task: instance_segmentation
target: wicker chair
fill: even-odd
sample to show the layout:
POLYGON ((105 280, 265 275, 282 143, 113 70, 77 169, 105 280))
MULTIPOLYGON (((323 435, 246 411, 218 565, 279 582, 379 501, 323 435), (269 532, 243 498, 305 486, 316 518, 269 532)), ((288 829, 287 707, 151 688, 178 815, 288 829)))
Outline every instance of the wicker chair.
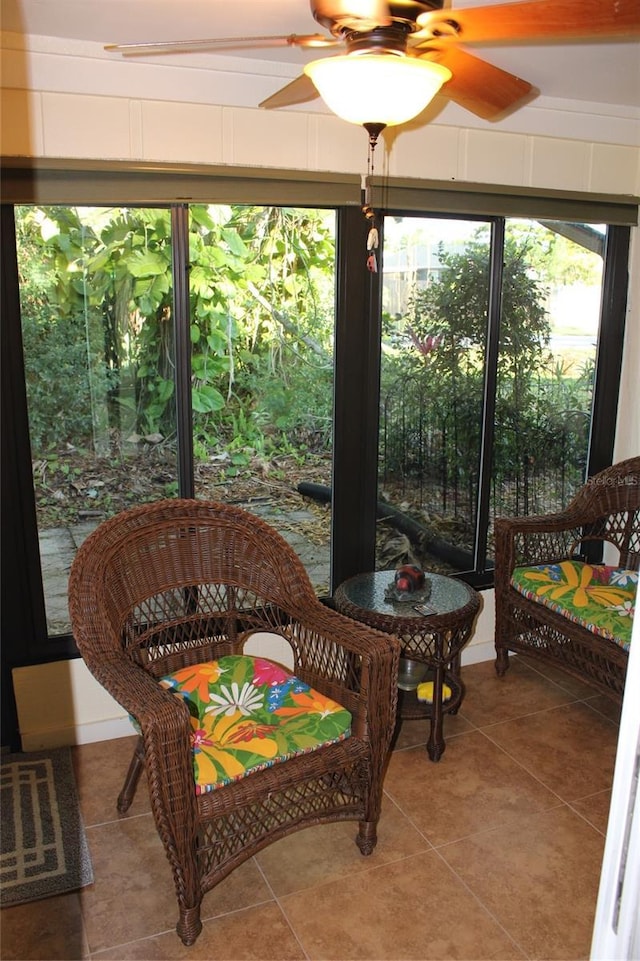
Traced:
POLYGON ((507 671, 510 651, 529 655, 536 660, 554 664, 574 676, 586 681, 599 691, 620 702, 623 694, 629 652, 620 644, 574 621, 551 607, 525 596, 514 587, 514 570, 540 565, 553 565, 571 559, 597 563, 602 555, 603 544, 612 545, 618 556, 604 559, 606 563, 637 572, 640 565, 640 457, 633 457, 604 470, 590 479, 578 492, 565 510, 552 515, 495 519, 496 671, 501 677, 507 671))
MULTIPOLYGON (((399 643, 395 638, 359 624, 326 607, 317 599, 300 559, 280 535, 260 519, 238 508, 211 502, 175 499, 131 509, 101 524, 79 548, 69 579, 69 605, 75 641, 90 671, 132 717, 141 734, 118 805, 122 814, 130 805, 143 766, 146 770, 153 816, 173 872, 179 910, 177 933, 186 945, 193 944, 201 930, 200 908, 203 895, 261 848, 303 827, 339 820, 359 821, 356 843, 364 856, 375 848, 385 766, 395 721, 399 643), (167 687, 166 677, 181 671, 202 676, 202 665, 245 662, 242 646, 253 633, 278 633, 291 646, 295 690, 311 690, 350 712, 351 726, 341 737, 310 748, 303 737, 300 751, 268 759, 250 771, 202 788, 195 785, 198 720, 190 718, 190 701, 167 687)), ((227 721, 231 712, 217 711, 227 721)))

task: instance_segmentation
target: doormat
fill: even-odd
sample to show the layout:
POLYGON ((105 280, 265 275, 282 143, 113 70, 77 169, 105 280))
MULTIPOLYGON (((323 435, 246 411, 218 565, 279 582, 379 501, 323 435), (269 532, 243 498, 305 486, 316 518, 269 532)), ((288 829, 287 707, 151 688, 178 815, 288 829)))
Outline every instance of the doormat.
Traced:
POLYGON ((76 890, 93 882, 93 874, 87 841, 79 808, 70 748, 61 748, 50 751, 4 755, 1 760, 1 812, 0 903, 2 907, 24 903, 76 890))

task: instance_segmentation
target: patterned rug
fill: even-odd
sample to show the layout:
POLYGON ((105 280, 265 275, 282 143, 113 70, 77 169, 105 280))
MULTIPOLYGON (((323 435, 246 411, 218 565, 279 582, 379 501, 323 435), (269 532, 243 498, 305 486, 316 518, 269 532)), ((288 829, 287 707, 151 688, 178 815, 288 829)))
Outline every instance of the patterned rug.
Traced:
POLYGON ((90 884, 93 880, 91 861, 78 803, 70 749, 62 748, 49 751, 6 755, 1 759, 1 816, 0 903, 3 907, 41 899, 75 890, 90 884))

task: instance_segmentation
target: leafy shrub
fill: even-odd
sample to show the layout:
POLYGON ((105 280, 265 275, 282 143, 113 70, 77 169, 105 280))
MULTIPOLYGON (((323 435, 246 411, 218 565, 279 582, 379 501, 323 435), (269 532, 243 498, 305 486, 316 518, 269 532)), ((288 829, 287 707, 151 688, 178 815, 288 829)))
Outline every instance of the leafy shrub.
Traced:
POLYGON ((84 326, 79 318, 54 318, 50 309, 43 307, 38 317, 28 312, 24 314, 22 328, 26 362, 26 385, 28 401, 32 453, 36 458, 48 449, 70 443, 79 446, 88 445, 92 434, 91 395, 86 362, 86 339, 84 335, 84 326))

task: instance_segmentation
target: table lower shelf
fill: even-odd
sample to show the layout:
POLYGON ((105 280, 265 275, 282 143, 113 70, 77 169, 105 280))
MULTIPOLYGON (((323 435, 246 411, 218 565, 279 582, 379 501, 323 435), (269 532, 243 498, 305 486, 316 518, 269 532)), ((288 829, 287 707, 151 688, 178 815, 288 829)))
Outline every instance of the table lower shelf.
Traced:
MULTIPOLYGON (((416 690, 408 691, 398 688, 398 718, 402 720, 432 718, 434 703, 418 700, 416 690)), ((442 714, 456 713, 464 697, 465 689, 464 685, 460 678, 449 671, 445 671, 444 682, 451 690, 451 697, 442 702, 442 714)), ((427 669, 423 680, 429 681, 434 679, 434 672, 427 669)))

